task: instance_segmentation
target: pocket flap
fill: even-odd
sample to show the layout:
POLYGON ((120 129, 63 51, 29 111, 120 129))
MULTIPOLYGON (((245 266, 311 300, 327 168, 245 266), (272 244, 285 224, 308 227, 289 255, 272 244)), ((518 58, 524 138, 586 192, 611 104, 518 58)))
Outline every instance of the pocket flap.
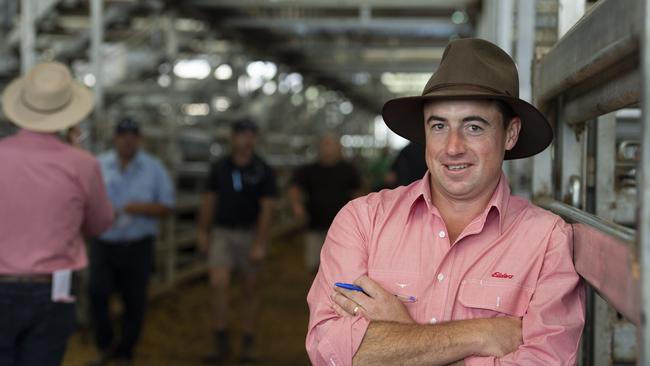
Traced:
POLYGON ((532 293, 532 289, 514 284, 494 283, 496 282, 481 280, 466 280, 461 283, 461 287, 458 297, 460 303, 465 307, 485 309, 514 316, 520 317, 524 315, 527 309, 532 293))

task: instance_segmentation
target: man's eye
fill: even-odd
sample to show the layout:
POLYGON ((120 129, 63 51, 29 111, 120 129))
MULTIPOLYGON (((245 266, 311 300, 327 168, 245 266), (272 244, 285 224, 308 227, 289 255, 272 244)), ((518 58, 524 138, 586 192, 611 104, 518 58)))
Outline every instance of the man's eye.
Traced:
POLYGON ((432 130, 442 130, 444 128, 444 124, 440 123, 434 123, 436 124, 432 124, 431 127, 432 130))
POLYGON ((483 128, 477 125, 471 124, 473 125, 469 125, 468 128, 471 132, 479 132, 483 131, 483 128))

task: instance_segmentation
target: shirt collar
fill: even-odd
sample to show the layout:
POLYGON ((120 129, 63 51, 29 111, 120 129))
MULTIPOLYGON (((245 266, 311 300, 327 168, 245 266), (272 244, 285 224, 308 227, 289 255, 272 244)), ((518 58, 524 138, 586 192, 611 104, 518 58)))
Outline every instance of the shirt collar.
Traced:
MULTIPOLYGON (((142 165, 143 155, 142 151, 139 148, 138 150, 133 158, 127 166, 126 171, 132 166, 140 167, 142 165)), ((108 157, 108 161, 111 166, 116 169, 120 168, 118 163, 119 159, 117 153, 115 149, 109 151, 108 157)))
MULTIPOLYGON (((485 209, 473 223, 480 222, 482 227, 492 209, 496 209, 499 221, 499 234, 503 234, 503 227, 504 223, 510 196, 510 190, 504 173, 502 172, 497 186, 492 196, 485 209)), ((430 179, 430 174, 428 169, 423 178, 415 183, 410 187, 411 191, 409 202, 412 206, 418 199, 422 198, 430 211, 440 217, 438 210, 432 203, 430 179)))
POLYGON ((55 133, 38 132, 25 129, 21 129, 16 133, 16 137, 23 139, 27 139, 40 142, 47 143, 53 142, 59 144, 63 143, 59 138, 57 134, 55 133))

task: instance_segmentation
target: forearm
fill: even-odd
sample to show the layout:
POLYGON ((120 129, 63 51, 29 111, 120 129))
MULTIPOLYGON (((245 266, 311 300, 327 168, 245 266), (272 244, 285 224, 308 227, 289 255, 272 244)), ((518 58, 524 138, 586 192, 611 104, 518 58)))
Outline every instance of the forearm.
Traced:
POLYGON ((262 204, 261 210, 257 220, 256 229, 256 238, 258 243, 265 243, 268 241, 270 234, 270 229, 272 218, 272 205, 271 201, 267 201, 262 204))
POLYGON ((216 196, 212 193, 205 193, 202 200, 199 214, 198 227, 199 230, 205 233, 209 233, 212 227, 214 210, 217 203, 216 200, 216 196))
POLYGON ((301 191, 299 187, 295 185, 293 185, 289 187, 287 196, 291 207, 294 212, 295 212, 299 209, 304 207, 303 199, 301 191))
POLYGON ((373 322, 369 325, 359 349, 352 360, 354 365, 398 364, 405 365, 446 365, 461 361, 466 357, 481 353, 484 324, 481 319, 456 321, 434 325, 404 324, 389 322, 373 322))

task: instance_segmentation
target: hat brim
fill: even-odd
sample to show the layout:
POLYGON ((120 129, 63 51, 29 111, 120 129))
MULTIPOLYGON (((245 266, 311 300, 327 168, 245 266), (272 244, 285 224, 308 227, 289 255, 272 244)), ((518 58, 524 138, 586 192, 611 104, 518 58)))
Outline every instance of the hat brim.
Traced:
POLYGON ((423 107, 424 101, 439 100, 468 99, 490 99, 501 100, 510 106, 515 114, 520 117, 522 124, 517 143, 512 149, 505 152, 504 160, 510 160, 528 157, 536 154, 546 149, 553 139, 553 130, 546 118, 532 105, 518 98, 497 94, 458 90, 447 90, 422 96, 406 97, 389 100, 383 106, 382 115, 385 122, 390 129, 397 134, 411 141, 425 145, 425 137, 423 107))
POLYGON ((34 110, 25 105, 21 97, 24 84, 24 77, 20 77, 11 82, 6 88, 2 96, 2 107, 7 118, 20 127, 37 132, 55 132, 75 125, 82 121, 91 111, 94 105, 93 95, 91 91, 83 85, 77 81, 72 81, 72 94, 69 103, 64 107, 50 113, 42 113, 34 110))

